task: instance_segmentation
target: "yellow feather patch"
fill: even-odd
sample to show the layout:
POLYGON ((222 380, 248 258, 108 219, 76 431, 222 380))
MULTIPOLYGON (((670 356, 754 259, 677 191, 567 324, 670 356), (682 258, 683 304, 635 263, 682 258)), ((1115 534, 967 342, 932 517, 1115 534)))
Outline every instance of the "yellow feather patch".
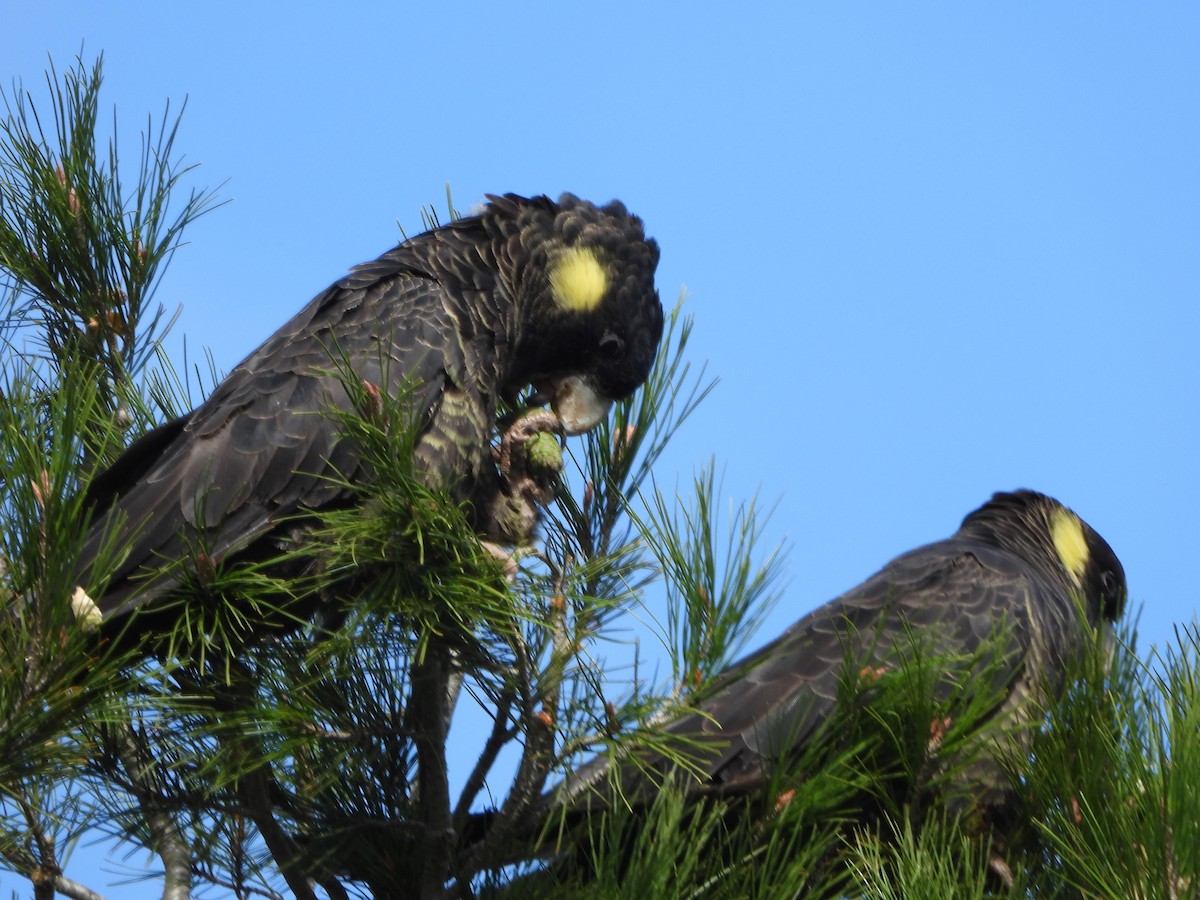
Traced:
POLYGON ((553 262, 550 273, 550 281, 556 303, 562 308, 579 312, 589 311, 599 304, 608 289, 608 272, 593 250, 581 247, 571 247, 563 251, 553 262))
POLYGON ((1081 580, 1089 561, 1089 553, 1084 532, 1079 520, 1075 515, 1064 509, 1054 511, 1051 523, 1051 533, 1055 548, 1062 562, 1077 585, 1081 585, 1081 580))

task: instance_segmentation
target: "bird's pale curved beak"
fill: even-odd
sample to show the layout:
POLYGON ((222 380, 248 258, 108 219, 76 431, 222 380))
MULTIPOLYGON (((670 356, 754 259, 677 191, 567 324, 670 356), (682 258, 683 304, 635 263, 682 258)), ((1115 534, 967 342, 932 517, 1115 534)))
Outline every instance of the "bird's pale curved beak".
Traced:
POLYGON ((613 399, 598 394, 595 389, 584 377, 571 375, 552 380, 552 393, 551 407, 558 419, 565 435, 570 436, 582 434, 594 428, 604 420, 613 404, 613 399))

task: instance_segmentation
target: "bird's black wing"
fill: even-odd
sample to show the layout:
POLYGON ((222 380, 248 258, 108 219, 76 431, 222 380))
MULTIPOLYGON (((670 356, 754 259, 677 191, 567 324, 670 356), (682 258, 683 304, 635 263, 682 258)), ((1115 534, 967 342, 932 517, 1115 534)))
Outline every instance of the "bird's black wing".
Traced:
POLYGON ((90 494, 95 524, 85 550, 82 582, 91 593, 87 568, 103 540, 106 527, 121 528, 131 539, 99 602, 107 620, 145 604, 178 585, 178 574, 145 579, 166 561, 185 558, 199 535, 206 553, 218 559, 247 547, 272 529, 280 519, 300 509, 326 507, 348 499, 331 474, 353 481, 360 464, 349 447, 339 441, 339 426, 330 413, 352 407, 336 364, 343 360, 357 377, 391 393, 407 391, 418 436, 417 467, 435 481, 470 476, 483 464, 490 417, 469 382, 465 348, 438 280, 407 262, 403 247, 359 268, 319 296, 242 363, 192 413, 156 429, 134 444, 94 485, 90 494))
MULTIPOLYGON (((665 731, 704 748, 685 750, 712 786, 762 780, 763 773, 813 736, 835 710, 842 680, 863 666, 883 666, 928 636, 930 653, 972 652, 992 638, 1003 619, 1014 651, 1006 654, 996 677, 1007 685, 1020 677, 1029 640, 1028 609, 1032 593, 1043 590, 1035 574, 1014 555, 954 538, 906 553, 859 586, 803 617, 774 641, 729 668, 696 705, 697 712, 684 715, 665 726, 665 731)), ((595 780, 607 763, 597 760, 566 783, 567 794, 575 794, 581 784, 595 780)), ((666 758, 648 760, 650 770, 668 768, 666 758)))

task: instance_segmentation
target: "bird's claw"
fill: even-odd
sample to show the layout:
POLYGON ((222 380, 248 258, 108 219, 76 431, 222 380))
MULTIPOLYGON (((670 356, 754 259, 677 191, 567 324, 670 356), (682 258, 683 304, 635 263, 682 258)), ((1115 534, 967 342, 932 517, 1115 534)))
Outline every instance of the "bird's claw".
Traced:
POLYGON ((554 498, 558 473, 562 470, 562 456, 557 437, 562 431, 556 415, 547 410, 535 410, 517 420, 506 430, 494 451, 498 470, 505 490, 510 496, 523 498, 534 504, 545 505, 554 498))

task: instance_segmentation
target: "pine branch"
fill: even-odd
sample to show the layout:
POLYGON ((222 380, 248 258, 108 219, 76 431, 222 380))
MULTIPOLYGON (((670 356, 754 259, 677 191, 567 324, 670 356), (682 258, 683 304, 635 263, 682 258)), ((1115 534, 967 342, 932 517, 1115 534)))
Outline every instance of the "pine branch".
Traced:
POLYGON ((127 774, 132 792, 137 800, 152 842, 151 846, 163 861, 164 871, 164 900, 187 900, 190 896, 192 866, 191 853, 177 824, 162 802, 162 786, 156 777, 155 764, 145 743, 130 725, 118 730, 113 737, 116 744, 116 751, 127 774))

